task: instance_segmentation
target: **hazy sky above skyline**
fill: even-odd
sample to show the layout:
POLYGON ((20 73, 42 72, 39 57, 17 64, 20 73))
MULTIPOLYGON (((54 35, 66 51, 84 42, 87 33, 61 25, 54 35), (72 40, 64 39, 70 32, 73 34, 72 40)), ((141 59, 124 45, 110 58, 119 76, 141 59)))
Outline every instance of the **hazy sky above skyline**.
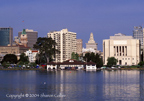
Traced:
POLYGON ((33 29, 34 31, 38 31, 38 37, 42 37, 46 36, 49 31, 58 30, 58 31, 64 28, 66 28, 70 31, 78 33, 77 34, 77 38, 79 39, 83 39, 83 47, 85 47, 85 43, 87 43, 89 39, 91 31, 94 35, 94 39, 97 44, 98 42, 98 50, 102 50, 102 40, 104 39, 108 39, 110 35, 111 36, 112 36, 117 33, 122 33, 128 35, 132 35, 133 33, 133 27, 135 26, 139 26, 144 24, 144 0, 0 0, 0 27, 7 27, 11 26, 13 29, 13 36, 18 36, 18 32, 23 30, 22 29, 24 28, 29 29, 33 29))

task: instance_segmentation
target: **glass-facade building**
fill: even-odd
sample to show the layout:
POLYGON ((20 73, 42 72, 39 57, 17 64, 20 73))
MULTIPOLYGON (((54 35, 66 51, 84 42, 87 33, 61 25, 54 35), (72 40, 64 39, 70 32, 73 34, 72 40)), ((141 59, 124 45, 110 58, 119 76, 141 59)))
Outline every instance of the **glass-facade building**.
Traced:
POLYGON ((135 39, 139 39, 141 43, 141 47, 143 47, 143 30, 141 26, 137 27, 138 26, 135 26, 133 32, 133 36, 135 39))
POLYGON ((0 28, 0 46, 6 46, 10 45, 11 47, 13 40, 13 28, 9 27, 10 28, 0 28))

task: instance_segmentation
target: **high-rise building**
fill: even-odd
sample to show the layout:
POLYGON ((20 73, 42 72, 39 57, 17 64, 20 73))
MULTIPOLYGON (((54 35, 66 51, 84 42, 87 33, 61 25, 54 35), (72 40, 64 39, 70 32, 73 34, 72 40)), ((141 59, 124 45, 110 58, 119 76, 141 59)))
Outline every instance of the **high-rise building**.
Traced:
POLYGON ((0 28, 0 46, 12 46, 13 38, 13 28, 9 27, 10 28, 0 28))
MULTIPOLYGON (((25 34, 27 35, 27 39, 28 43, 27 42, 27 47, 31 47, 29 48, 33 49, 33 45, 36 43, 38 36, 38 32, 36 31, 31 30, 27 29, 25 29, 25 34)), ((20 35, 21 37, 22 32, 18 32, 18 36, 20 39, 20 35)))
POLYGON ((77 52, 80 56, 82 53, 82 39, 77 39, 77 52))
POLYGON ((66 60, 71 59, 71 55, 73 51, 74 52, 76 53, 76 33, 68 31, 68 29, 63 29, 60 31, 52 31, 48 33, 47 32, 48 37, 50 37, 57 43, 56 50, 57 48, 60 52, 61 53, 57 53, 55 56, 55 61, 58 62, 62 62, 66 60))
POLYGON ((135 39, 139 39, 141 43, 141 49, 143 49, 143 30, 141 26, 137 27, 138 26, 134 26, 133 35, 133 36, 135 39))
POLYGON ((139 39, 135 39, 131 36, 127 36, 123 34, 119 33, 117 34, 114 35, 116 36, 110 36, 110 39, 107 39, 103 40, 103 57, 104 65, 107 65, 107 61, 108 57, 115 57, 118 61, 117 65, 137 65, 140 61, 140 41, 139 39))

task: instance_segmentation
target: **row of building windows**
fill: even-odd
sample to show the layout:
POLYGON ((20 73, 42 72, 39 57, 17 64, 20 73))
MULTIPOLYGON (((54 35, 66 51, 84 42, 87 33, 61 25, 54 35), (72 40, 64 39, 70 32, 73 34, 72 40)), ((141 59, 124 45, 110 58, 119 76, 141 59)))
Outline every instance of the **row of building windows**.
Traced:
MULTIPOLYGON (((130 58, 122 58, 122 60, 130 60, 130 58)), ((131 59, 134 60, 134 58, 131 59)))

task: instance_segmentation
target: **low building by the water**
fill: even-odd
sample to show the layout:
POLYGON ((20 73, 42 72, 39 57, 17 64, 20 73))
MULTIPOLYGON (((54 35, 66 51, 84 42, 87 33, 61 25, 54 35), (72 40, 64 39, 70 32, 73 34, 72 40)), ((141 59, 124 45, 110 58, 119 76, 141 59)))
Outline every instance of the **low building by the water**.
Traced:
POLYGON ((79 61, 72 59, 68 59, 70 60, 67 60, 63 62, 49 62, 47 65, 47 70, 52 69, 63 69, 72 70, 75 69, 73 70, 77 69, 81 69, 92 70, 96 70, 97 66, 96 68, 96 63, 90 62, 85 62, 79 61))
POLYGON ((96 67, 96 63, 92 62, 88 62, 87 64, 86 62, 86 70, 96 70, 97 68, 96 67))

